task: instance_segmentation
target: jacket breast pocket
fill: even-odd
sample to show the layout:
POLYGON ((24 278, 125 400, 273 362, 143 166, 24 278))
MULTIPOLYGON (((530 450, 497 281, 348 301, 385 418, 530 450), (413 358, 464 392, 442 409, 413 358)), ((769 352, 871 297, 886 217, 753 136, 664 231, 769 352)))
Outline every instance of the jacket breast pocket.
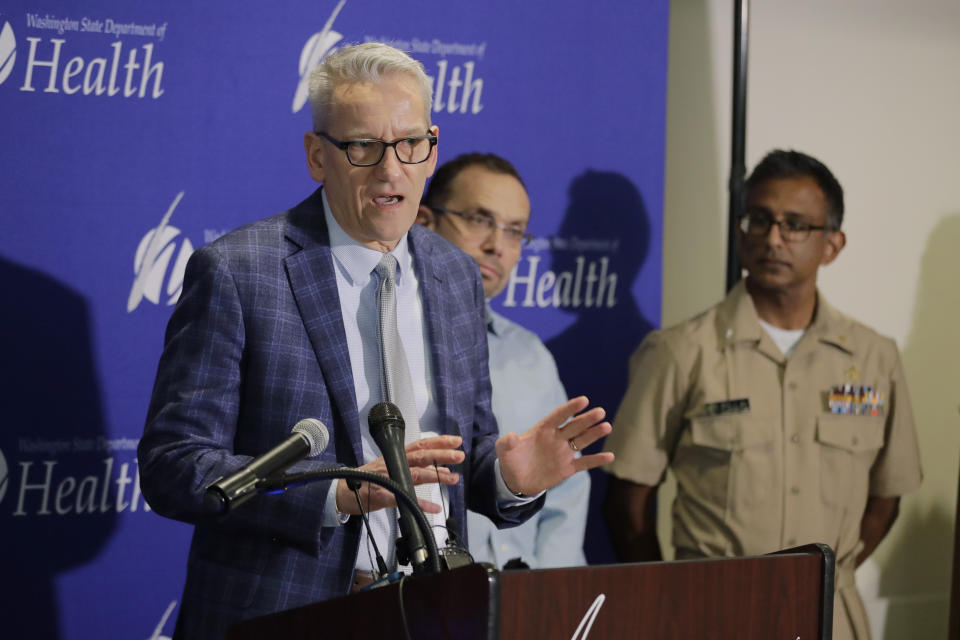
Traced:
POLYGON ((817 431, 817 441, 820 446, 820 478, 822 498, 827 505, 859 505, 866 501, 869 483, 870 469, 880 449, 885 445, 885 425, 883 416, 867 416, 825 414, 818 416, 817 431))
POLYGON ((769 460, 773 439, 771 421, 751 414, 694 417, 690 419, 690 438, 686 445, 681 442, 676 455, 674 467, 677 471, 678 479, 697 501, 705 502, 727 512, 737 504, 762 505, 769 500, 773 486, 769 460))

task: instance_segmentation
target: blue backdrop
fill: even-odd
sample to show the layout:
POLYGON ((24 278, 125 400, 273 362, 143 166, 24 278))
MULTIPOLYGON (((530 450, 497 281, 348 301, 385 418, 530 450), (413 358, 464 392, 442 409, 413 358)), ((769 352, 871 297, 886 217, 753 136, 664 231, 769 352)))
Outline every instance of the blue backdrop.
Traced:
MULTIPOLYGON (((315 187, 306 170, 301 140, 310 123, 303 82, 310 69, 333 46, 382 39, 414 53, 435 80, 434 122, 440 126, 440 162, 466 151, 494 151, 513 161, 528 185, 533 207, 531 229, 539 238, 526 252, 496 308, 539 333, 553 351, 570 395, 585 393, 614 412, 625 387, 627 355, 660 316, 662 202, 668 2, 577 2, 393 3, 377 0, 229 4, 87 1, 80 10, 66 0, 7 0, 0 10, 0 164, 4 231, 0 236, 0 354, 0 563, 7 577, 0 626, 3 637, 60 638, 156 638, 171 635, 184 574, 190 527, 153 515, 139 493, 136 451, 167 319, 180 290, 183 266, 191 251, 228 230, 295 205, 315 187)), ((603 474, 596 474, 586 551, 594 563, 613 559, 596 503, 604 488, 603 474)))

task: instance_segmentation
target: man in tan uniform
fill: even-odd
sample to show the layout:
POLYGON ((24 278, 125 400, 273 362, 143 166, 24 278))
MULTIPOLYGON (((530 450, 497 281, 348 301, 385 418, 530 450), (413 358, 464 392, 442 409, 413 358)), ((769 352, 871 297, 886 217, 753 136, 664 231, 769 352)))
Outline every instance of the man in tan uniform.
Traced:
POLYGON ((903 370, 895 343, 832 308, 816 290, 817 270, 833 261, 844 246, 842 188, 824 164, 799 152, 773 151, 755 169, 746 184, 746 206, 739 237, 740 259, 748 274, 719 305, 677 326, 650 334, 632 356, 629 386, 605 447, 616 454, 604 510, 619 557, 626 562, 661 558, 654 522, 656 488, 670 465, 679 483, 673 510, 673 538, 677 559, 755 555, 814 542, 828 543, 836 552, 838 597, 835 602, 834 638, 863 640, 870 637, 867 618, 854 582, 853 571, 879 544, 898 515, 899 496, 920 486, 921 476, 916 433, 903 370))

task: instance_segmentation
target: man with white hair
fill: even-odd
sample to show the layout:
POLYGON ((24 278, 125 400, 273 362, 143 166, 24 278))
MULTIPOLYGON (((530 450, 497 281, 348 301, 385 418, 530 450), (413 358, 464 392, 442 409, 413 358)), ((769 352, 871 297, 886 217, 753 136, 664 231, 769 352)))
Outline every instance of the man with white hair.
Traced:
MULTIPOLYGON (((367 533, 361 529, 357 500, 343 481, 319 482, 276 496, 260 496, 220 519, 204 500, 207 485, 234 472, 289 436, 290 425, 310 416, 330 426, 330 442, 320 456, 294 465, 290 471, 306 471, 337 464, 386 475, 385 464, 366 424, 369 411, 395 389, 408 431, 425 437, 406 443, 406 453, 415 485, 433 483, 434 497, 420 500, 426 513, 449 511, 462 526, 468 506, 504 526, 519 524, 541 508, 543 492, 573 474, 612 461, 612 454, 573 455, 612 430, 599 407, 588 411, 586 397, 575 398, 554 410, 528 431, 499 438, 491 411, 482 286, 475 262, 430 232, 414 224, 425 182, 436 166, 438 129, 429 120, 430 85, 421 65, 400 51, 375 42, 341 49, 322 62, 310 79, 314 129, 304 139, 308 170, 324 186, 291 210, 241 228, 196 251, 187 266, 183 292, 170 321, 139 454, 143 494, 157 512, 195 525, 176 637, 222 637, 233 622, 349 593, 379 578, 367 533), (396 304, 395 316, 377 307, 387 298, 396 304), (396 337, 389 349, 379 335, 396 337)), ((365 483, 360 491, 389 570, 395 569, 395 501, 389 493, 365 483)))

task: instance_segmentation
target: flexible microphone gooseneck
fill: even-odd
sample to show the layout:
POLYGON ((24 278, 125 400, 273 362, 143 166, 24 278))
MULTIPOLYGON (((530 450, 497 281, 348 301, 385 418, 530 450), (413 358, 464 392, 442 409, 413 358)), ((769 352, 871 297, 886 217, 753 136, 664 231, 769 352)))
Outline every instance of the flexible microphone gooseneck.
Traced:
MULTIPOLYGON (((398 502, 407 506, 422 531, 430 531, 430 524, 415 498, 411 498, 395 481, 385 476, 347 467, 334 466, 300 473, 286 474, 278 474, 257 484, 257 491, 261 493, 278 494, 314 482, 341 478, 348 479, 353 478, 371 483, 385 488, 398 498, 398 502)), ((442 572, 440 557, 433 535, 425 538, 428 550, 428 560, 429 568, 432 573, 442 572)))
MULTIPOLYGON (((415 504, 417 500, 411 475, 405 452, 404 441, 405 423, 401 412, 397 406, 388 402, 380 402, 371 409, 368 418, 368 423, 371 435, 379 448, 386 464, 389 477, 405 491, 415 504)), ((398 544, 398 558, 403 545, 415 573, 429 571, 427 546, 423 535, 433 535, 431 531, 422 532, 406 504, 398 501, 399 525, 402 537, 398 544)))
POLYGON ((206 488, 207 495, 212 496, 222 512, 231 510, 257 494, 257 486, 259 482, 282 472, 304 458, 317 456, 325 450, 329 442, 329 433, 325 425, 317 419, 307 418, 296 423, 292 429, 292 435, 283 442, 256 458, 240 470, 228 476, 219 478, 206 488))

